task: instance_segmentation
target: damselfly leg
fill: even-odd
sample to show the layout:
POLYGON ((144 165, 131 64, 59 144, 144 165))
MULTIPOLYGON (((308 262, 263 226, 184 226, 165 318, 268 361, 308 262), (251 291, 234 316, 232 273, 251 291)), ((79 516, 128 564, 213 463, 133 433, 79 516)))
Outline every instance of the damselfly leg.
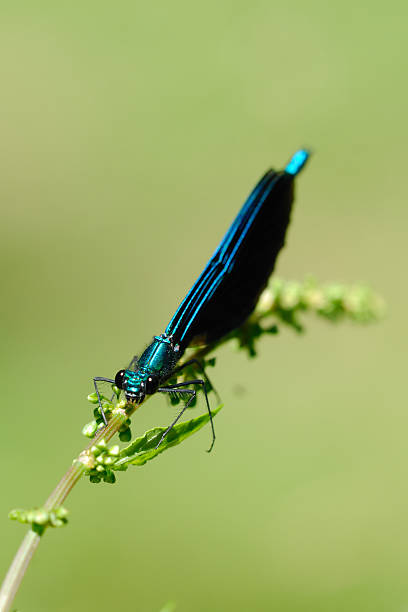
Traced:
POLYGON ((128 368, 126 369, 130 370, 134 370, 137 367, 139 359, 140 358, 136 355, 135 354, 129 364, 128 368))
POLYGON ((108 424, 105 413, 102 406, 101 398, 97 383, 98 382, 105 382, 113 384, 116 382, 112 379, 107 378, 103 377, 93 377, 94 385, 97 395, 100 411, 106 427, 108 424))
POLYGON ((181 394, 190 393, 191 396, 172 424, 167 429, 162 436, 156 448, 158 448, 167 434, 174 426, 191 403, 195 398, 197 393, 195 389, 186 389, 185 387, 192 385, 200 385, 204 393, 208 412, 212 431, 212 442, 210 447, 206 452, 211 452, 216 439, 214 426, 210 407, 206 387, 206 381, 201 379, 196 379, 179 383, 166 387, 159 387, 157 391, 160 392, 181 394))
POLYGON ((221 399, 219 395, 217 390, 208 376, 202 363, 198 358, 192 358, 176 368, 173 372, 171 376, 180 372, 184 369, 192 365, 196 365, 197 368, 205 380, 208 385, 209 390, 214 391, 218 403, 221 403, 221 399))

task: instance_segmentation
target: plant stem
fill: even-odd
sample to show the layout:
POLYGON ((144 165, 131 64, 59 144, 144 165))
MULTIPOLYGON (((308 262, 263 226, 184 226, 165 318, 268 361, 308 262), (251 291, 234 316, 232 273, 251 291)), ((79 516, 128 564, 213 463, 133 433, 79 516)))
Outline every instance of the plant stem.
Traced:
MULTIPOLYGON (((7 612, 9 611, 30 561, 41 540, 41 535, 30 529, 26 534, 18 550, 8 571, 0 590, 0 612, 7 612)), ((73 465, 69 468, 46 501, 44 505, 45 510, 50 511, 62 505, 62 504, 70 492, 83 475, 84 469, 79 461, 75 461, 73 465)), ((117 432, 124 421, 123 415, 117 414, 112 417, 107 428, 101 429, 84 450, 81 455, 85 453, 93 446, 102 440, 109 441, 117 432)))
POLYGON ((33 555, 41 540, 41 536, 30 529, 26 534, 16 554, 4 580, 0 593, 0 612, 7 612, 12 604, 20 584, 33 555))
MULTIPOLYGON (((30 561, 41 540, 41 535, 30 529, 25 536, 12 562, 0 590, 0 612, 8 612, 12 604, 30 561)), ((49 512, 61 506, 75 485, 81 478, 85 469, 81 461, 74 461, 73 465, 68 469, 44 504, 44 509, 49 512)), ((84 456, 90 448, 102 441, 108 442, 118 431, 128 417, 143 404, 139 404, 132 409, 128 410, 126 414, 114 413, 107 426, 99 431, 78 457, 84 456)), ((215 346, 209 346, 195 352, 193 357, 203 359, 215 346)), ((147 396, 143 403, 148 400, 147 396)))

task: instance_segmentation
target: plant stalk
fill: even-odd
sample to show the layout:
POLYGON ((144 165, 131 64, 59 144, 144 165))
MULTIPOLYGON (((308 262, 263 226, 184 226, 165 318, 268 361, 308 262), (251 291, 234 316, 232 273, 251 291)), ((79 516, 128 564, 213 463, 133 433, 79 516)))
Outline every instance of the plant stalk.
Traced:
MULTIPOLYGON (((0 590, 0 612, 9 612, 11 606, 30 562, 40 543, 44 531, 41 535, 31 528, 26 534, 17 552, 7 573, 0 590)), ((49 512, 61 506, 73 488, 81 478, 84 472, 83 464, 79 461, 74 461, 57 485, 44 504, 44 509, 49 512)), ((107 442, 118 432, 124 421, 136 411, 143 404, 139 404, 127 410, 126 415, 119 413, 114 413, 107 427, 100 429, 84 450, 79 454, 78 459, 85 454, 94 446, 103 440, 107 442)), ((209 346, 194 353, 193 358, 204 358, 215 346, 209 346)), ((142 402, 147 402, 148 397, 142 402)))

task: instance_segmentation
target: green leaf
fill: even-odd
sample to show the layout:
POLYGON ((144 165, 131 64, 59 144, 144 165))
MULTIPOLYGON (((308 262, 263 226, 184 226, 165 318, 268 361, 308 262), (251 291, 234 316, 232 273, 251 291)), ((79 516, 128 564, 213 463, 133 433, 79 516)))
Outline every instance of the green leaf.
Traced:
MULTIPOLYGON (((177 424, 169 432, 159 447, 155 449, 167 427, 160 427, 154 428, 148 431, 142 436, 136 439, 127 447, 120 452, 120 457, 111 468, 114 470, 121 470, 125 469, 130 465, 143 465, 148 461, 152 459, 169 448, 179 444, 187 438, 195 433, 210 421, 208 412, 191 420, 177 424)), ((221 410, 222 404, 210 413, 214 416, 221 410)))

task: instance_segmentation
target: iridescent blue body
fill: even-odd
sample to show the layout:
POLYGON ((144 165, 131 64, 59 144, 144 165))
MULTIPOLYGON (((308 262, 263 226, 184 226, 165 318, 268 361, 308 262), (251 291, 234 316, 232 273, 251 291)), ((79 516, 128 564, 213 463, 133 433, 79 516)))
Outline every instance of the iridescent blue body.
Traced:
POLYGON ((211 417, 204 381, 200 379, 171 386, 161 386, 177 369, 177 364, 188 346, 197 338, 208 343, 215 342, 243 323, 252 311, 274 268, 277 257, 284 243, 294 197, 294 179, 306 163, 309 153, 303 148, 294 154, 284 170, 277 172, 271 169, 263 176, 251 193, 203 271, 178 308, 163 334, 155 337, 135 364, 135 369, 130 367, 117 373, 115 380, 100 378, 93 379, 99 399, 99 393, 96 382, 100 380, 114 382, 124 393, 129 402, 141 403, 146 396, 157 391, 191 395, 185 407, 163 436, 169 431, 195 396, 195 391, 185 388, 189 385, 201 385, 206 397, 208 409, 211 417))
POLYGON ((174 346, 170 338, 163 334, 160 336, 155 336, 152 343, 147 347, 138 361, 136 371, 128 369, 124 373, 121 387, 129 401, 142 401, 145 394, 145 386, 146 382, 149 377, 157 379, 159 383, 166 380, 176 367, 177 363, 181 356, 178 346, 174 346))

